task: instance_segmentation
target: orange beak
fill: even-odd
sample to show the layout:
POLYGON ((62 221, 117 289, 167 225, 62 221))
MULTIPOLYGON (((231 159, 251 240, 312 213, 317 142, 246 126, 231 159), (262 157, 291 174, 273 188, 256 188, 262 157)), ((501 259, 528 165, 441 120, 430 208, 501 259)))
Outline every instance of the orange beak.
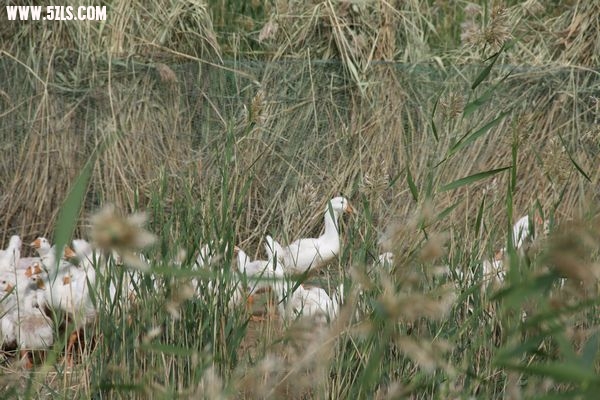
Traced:
POLYGON ((538 215, 536 215, 534 221, 537 225, 543 226, 544 222, 542 218, 538 215))
POLYGON ((494 257, 494 260, 498 261, 502 260, 504 255, 502 250, 501 250, 497 252, 494 257))
POLYGON ((45 285, 43 281, 43 280, 38 277, 36 282, 38 289, 45 289, 45 285))
POLYGON ((25 270, 25 275, 28 279, 29 278, 35 275, 38 275, 43 272, 43 271, 39 263, 37 262, 36 262, 31 265, 25 270))
POLYGON ((72 249, 68 246, 66 246, 64 250, 63 258, 66 259, 76 258, 77 256, 73 249, 72 249))
POLYGON ((41 247, 41 240, 38 238, 31 243, 30 244, 31 247, 38 249, 41 247))
POLYGON ((355 213, 355 211, 353 207, 348 203, 344 210, 347 213, 351 214, 355 213))
POLYGON ((10 293, 12 291, 13 287, 10 283, 7 283, 6 286, 6 290, 4 290, 8 293, 10 293))
POLYGON ((67 285, 71 283, 71 277, 68 275, 66 275, 63 279, 63 285, 67 285))
POLYGON ((33 268, 33 274, 37 275, 42 273, 43 271, 40 264, 38 263, 34 263, 33 268))

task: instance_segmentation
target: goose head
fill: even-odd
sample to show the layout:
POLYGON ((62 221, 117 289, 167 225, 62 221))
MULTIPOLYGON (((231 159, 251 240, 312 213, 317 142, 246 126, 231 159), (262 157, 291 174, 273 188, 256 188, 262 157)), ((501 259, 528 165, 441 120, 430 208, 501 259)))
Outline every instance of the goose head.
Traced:
POLYGON ((78 254, 70 247, 69 246, 65 246, 62 258, 65 260, 70 260, 76 258, 78 258, 78 254))
POLYGON ((35 274, 28 277, 30 283, 34 288, 44 290, 45 288, 44 280, 40 274, 35 274))
POLYGON ((0 301, 6 296, 11 293, 15 285, 14 281, 10 279, 6 276, 0 276, 0 301))
POLYGON ((204 267, 212 263, 211 249, 209 245, 205 244, 200 247, 200 250, 196 260, 196 265, 200 267, 204 267))
POLYGON ((12 235, 10 239, 8 246, 0 258, 0 270, 11 270, 16 268, 21 257, 20 255, 21 241, 20 237, 16 235, 12 235))
POLYGON ((235 245, 234 249, 234 253, 237 257, 238 269, 240 272, 245 271, 245 266, 251 262, 251 261, 248 255, 242 249, 235 245))
POLYGON ((33 276, 41 274, 43 270, 40 263, 38 262, 34 262, 33 264, 26 268, 25 273, 26 278, 30 278, 33 276))
POLYGON ((522 247, 526 242, 534 239, 539 234, 538 229, 546 233, 548 226, 546 222, 537 214, 530 219, 528 215, 522 217, 514 224, 512 233, 514 246, 518 249, 522 247))
POLYGON ((329 211, 329 206, 330 206, 333 211, 338 214, 346 213, 350 213, 350 214, 354 213, 354 210, 347 199, 343 197, 335 197, 329 201, 329 205, 326 210, 325 209, 325 213, 329 211))
POLYGON ((33 241, 30 245, 30 246, 34 248, 41 257, 45 255, 50 251, 52 247, 48 239, 47 239, 43 237, 39 237, 33 241))
POLYGON ((9 249, 20 249, 22 244, 22 242, 19 236, 17 235, 12 235, 9 241, 9 249))
POLYGON ((77 258, 80 263, 91 263, 93 258, 93 249, 90 243, 83 239, 73 239, 72 244, 73 248, 65 247, 63 258, 68 259, 77 258))

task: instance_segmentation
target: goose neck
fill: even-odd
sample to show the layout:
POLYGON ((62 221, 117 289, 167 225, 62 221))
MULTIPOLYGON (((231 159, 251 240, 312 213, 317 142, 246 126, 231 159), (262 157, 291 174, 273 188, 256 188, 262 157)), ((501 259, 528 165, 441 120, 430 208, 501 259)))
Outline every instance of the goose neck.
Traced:
POLYGON ((338 237, 339 235, 338 227, 339 213, 335 211, 331 212, 329 210, 325 212, 324 221, 325 229, 324 236, 329 237, 338 237))

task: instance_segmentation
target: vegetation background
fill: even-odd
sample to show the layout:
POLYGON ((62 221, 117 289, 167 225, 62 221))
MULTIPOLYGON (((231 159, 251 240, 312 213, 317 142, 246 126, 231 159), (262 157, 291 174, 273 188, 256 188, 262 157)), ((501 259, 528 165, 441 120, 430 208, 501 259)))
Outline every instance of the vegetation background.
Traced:
MULTIPOLYGON (((88 334, 101 339, 72 369, 51 361, 30 373, 6 365, 0 380, 7 393, 28 397, 77 398, 165 397, 248 398, 568 398, 593 396, 600 386, 598 371, 597 259, 600 236, 596 211, 600 193, 598 159, 600 150, 599 1, 431 1, 151 0, 146 2, 111 0, 80 3, 107 6, 107 21, 11 21, 0 24, 0 240, 5 244, 11 234, 20 234, 26 242, 40 235, 52 237, 62 205, 87 161, 94 161, 75 235, 86 236, 89 214, 108 201, 123 210, 148 210, 151 228, 161 239, 149 255, 166 284, 157 294, 150 281, 140 287, 134 311, 109 306, 88 334), (254 325, 243 310, 226 311, 227 293, 187 300, 178 298, 179 288, 190 276, 168 267, 180 248, 188 251, 180 270, 189 270, 200 243, 235 243, 260 258, 264 235, 270 233, 284 242, 319 233, 325 201, 340 192, 349 198, 360 214, 343 222, 343 249, 338 262, 318 277, 329 288, 342 279, 353 284, 347 315, 327 330, 282 327, 276 320, 254 325), (517 217, 535 211, 550 221, 550 235, 527 260, 509 251, 510 277, 503 291, 482 290, 481 261, 507 243, 507 232, 517 217), (475 270, 476 282, 459 281, 455 301, 439 313, 441 280, 434 272, 440 265, 449 265, 453 277, 475 270), (388 250, 397 255, 393 270, 369 270, 379 253, 388 250), (559 275, 571 278, 565 289, 555 286, 559 275), (351 318, 354 307, 365 314, 359 323, 351 318), (358 299, 358 281, 365 289, 358 299), (173 316, 173 303, 182 311, 173 316)), ((232 255, 227 251, 220 262, 228 269, 232 255)))

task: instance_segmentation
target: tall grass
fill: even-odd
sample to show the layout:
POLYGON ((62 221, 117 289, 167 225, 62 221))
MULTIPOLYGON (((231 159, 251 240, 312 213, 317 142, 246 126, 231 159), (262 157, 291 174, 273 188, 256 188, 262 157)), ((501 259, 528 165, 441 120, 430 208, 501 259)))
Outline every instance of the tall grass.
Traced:
MULTIPOLYGON (((502 10, 483 0, 478 7, 461 2, 306 2, 156 1, 143 4, 111 1, 106 23, 16 23, 2 27, 0 103, 2 244, 14 232, 27 239, 46 234, 60 241, 88 233, 90 213, 109 201, 124 210, 146 210, 150 215, 148 229, 160 237, 148 254, 152 270, 136 288, 135 302, 100 304, 99 320, 85 332, 87 348, 71 368, 65 365, 60 344, 46 363, 30 373, 6 362, 0 380, 8 396, 66 398, 469 398, 591 398, 598 388, 597 357, 598 168, 597 89, 597 6, 591 1, 545 9, 541 1, 511 2, 502 10), (349 198, 359 213, 342 221, 343 247, 337 261, 310 281, 330 289, 345 281, 347 303, 337 321, 324 329, 272 320, 256 324, 243 307, 228 307, 234 243, 261 258, 264 234, 271 234, 285 242, 319 233, 325 201, 340 192, 349 198), (536 210, 551 222, 550 236, 533 246, 526 258, 516 253, 508 231, 517 217, 536 210), (487 287, 480 262, 507 246, 508 281, 503 287, 487 287), (220 255, 207 274, 191 270, 197 251, 206 242, 220 255), (395 253, 392 269, 372 265, 383 250, 395 253), (191 277, 201 278, 203 290, 198 298, 187 295, 191 277), (213 296, 208 281, 216 281, 221 294, 213 296), (568 278, 564 289, 558 286, 560 277, 568 278), (450 276, 437 273, 446 264, 450 276), (475 280, 457 279, 473 273, 475 280)), ((132 273, 128 269, 112 264, 98 291, 132 273)))

